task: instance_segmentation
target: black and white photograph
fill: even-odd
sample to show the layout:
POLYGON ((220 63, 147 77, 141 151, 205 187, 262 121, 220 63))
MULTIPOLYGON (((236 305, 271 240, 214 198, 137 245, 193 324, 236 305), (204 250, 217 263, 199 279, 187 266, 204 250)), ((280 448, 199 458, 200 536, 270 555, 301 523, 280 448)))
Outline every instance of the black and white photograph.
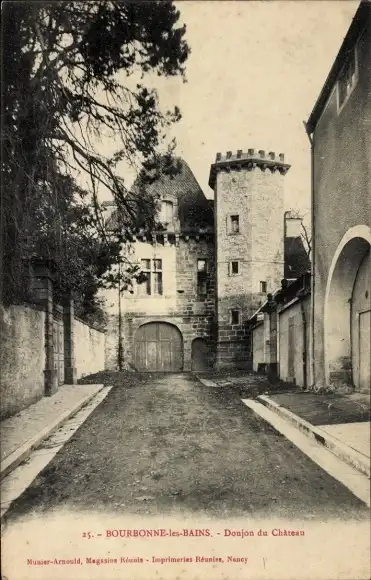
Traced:
POLYGON ((370 573, 371 219, 371 0, 148 0, 36 1, 3 1, 1 32, 1 235, 0 290, 1 580, 369 580, 370 573))

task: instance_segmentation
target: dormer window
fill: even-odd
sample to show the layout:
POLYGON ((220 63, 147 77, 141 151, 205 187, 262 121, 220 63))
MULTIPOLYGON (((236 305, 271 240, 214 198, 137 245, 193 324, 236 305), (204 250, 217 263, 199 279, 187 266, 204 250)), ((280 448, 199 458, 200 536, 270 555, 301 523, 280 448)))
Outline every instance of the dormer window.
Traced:
POLYGON ((163 200, 161 206, 160 220, 162 224, 167 224, 173 221, 174 213, 174 205, 172 201, 163 200))

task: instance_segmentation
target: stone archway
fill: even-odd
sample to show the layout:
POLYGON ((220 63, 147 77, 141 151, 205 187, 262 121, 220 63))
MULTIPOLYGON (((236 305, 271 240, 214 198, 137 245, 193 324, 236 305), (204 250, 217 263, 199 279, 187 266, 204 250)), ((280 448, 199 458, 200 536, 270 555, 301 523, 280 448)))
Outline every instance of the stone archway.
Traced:
POLYGON ((370 249, 366 253, 360 265, 355 282, 353 290, 351 306, 351 342, 352 364, 353 383, 357 390, 364 392, 369 392, 371 387, 371 301, 371 252, 370 249))
POLYGON ((139 371, 150 372, 178 372, 183 370, 183 339, 180 330, 174 325, 164 322, 149 322, 139 327, 135 334, 134 343, 135 369, 139 371))
MULTIPOLYGON (((352 352, 352 348, 360 348, 352 338, 352 331, 355 327, 354 318, 355 314, 352 310, 354 288, 356 287, 357 276, 370 276, 369 272, 365 272, 365 266, 361 267, 370 250, 371 238, 371 229, 367 226, 361 225, 350 228, 339 244, 332 261, 327 282, 324 309, 324 346, 326 383, 338 386, 354 386, 358 388, 358 375, 353 373, 354 361, 356 357, 359 361, 359 352, 352 352)), ((363 328, 363 335, 367 335, 367 332, 363 328)))

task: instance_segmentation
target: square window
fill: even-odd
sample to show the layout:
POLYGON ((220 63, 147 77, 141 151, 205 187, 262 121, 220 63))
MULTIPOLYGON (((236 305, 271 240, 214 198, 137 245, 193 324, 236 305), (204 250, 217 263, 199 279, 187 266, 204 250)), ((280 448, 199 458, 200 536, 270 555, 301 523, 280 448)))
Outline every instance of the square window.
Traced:
POLYGON ((199 259, 197 262, 197 268, 198 272, 206 272, 206 269, 207 263, 205 259, 199 259))
POLYGON ((197 295, 199 299, 205 299, 207 292, 207 261, 204 259, 199 259, 197 262, 197 295))
POLYGON ((162 272, 154 272, 153 275, 153 294, 158 295, 162 295, 163 291, 162 276, 162 272))
POLYGON ((237 261, 232 261, 230 264, 230 275, 238 275, 239 273, 239 262, 237 261))
POLYGON ((267 291, 267 282, 265 281, 260 281, 260 293, 266 293, 267 291))
POLYGON ((234 325, 239 325, 240 323, 240 310, 234 309, 232 310, 231 311, 231 324, 234 325))
POLYGON ((150 273, 146 273, 146 280, 138 285, 138 293, 140 296, 144 296, 152 294, 151 293, 151 282, 150 273))
POLYGON ((163 295, 162 261, 161 259, 141 259, 140 263, 142 272, 145 277, 145 281, 138 285, 138 292, 139 296, 154 295, 163 295))
POLYGON ((230 216, 230 232, 233 233, 239 233, 239 215, 235 214, 230 216))

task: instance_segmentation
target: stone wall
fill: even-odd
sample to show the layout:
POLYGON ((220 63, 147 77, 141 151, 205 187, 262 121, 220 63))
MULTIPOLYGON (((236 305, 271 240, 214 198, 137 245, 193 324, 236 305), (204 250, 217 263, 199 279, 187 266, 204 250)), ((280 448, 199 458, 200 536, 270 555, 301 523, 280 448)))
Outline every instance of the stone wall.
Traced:
MULTIPOLYGON (((336 82, 315 128, 313 137, 314 173, 313 195, 314 225, 313 263, 314 271, 314 325, 313 350, 315 365, 315 382, 318 387, 323 386, 330 378, 330 362, 328 359, 325 369, 325 357, 326 343, 325 322, 332 299, 325 305, 326 289, 330 279, 333 260, 338 248, 347 232, 354 230, 356 236, 362 234, 355 231, 371 227, 371 132, 368 123, 364 121, 371 118, 371 81, 369 65, 371 52, 371 22, 370 13, 364 23, 364 29, 357 46, 358 80, 345 103, 339 111, 338 94, 336 82)), ((328 322, 328 334, 338 326, 340 317, 338 311, 328 322)), ((344 337, 337 336, 333 342, 329 336, 328 342, 335 345, 344 343, 344 337)), ((342 292, 345 279, 339 276, 336 292, 342 292)), ((351 297, 349 291, 344 300, 344 311, 349 306, 347 302, 351 297)), ((358 259, 359 248, 351 251, 354 261, 358 259)), ((349 335, 345 339, 349 344, 349 335)))
POLYGON ((76 373, 77 379, 87 375, 96 373, 105 369, 105 333, 90 327, 85 323, 75 317, 74 324, 73 340, 74 346, 74 354, 76 373))
POLYGON ((289 166, 283 163, 283 156, 267 155, 262 151, 249 150, 248 155, 238 151, 236 156, 229 153, 224 157, 217 156, 217 160, 211 170, 211 182, 214 186, 216 211, 217 297, 217 322, 218 326, 217 367, 225 366, 250 367, 251 363, 249 337, 246 322, 253 313, 263 302, 267 292, 271 291, 279 285, 284 273, 284 228, 283 207, 284 193, 283 186, 284 174, 289 166), (234 233, 230 223, 232 215, 239 215, 239 231, 234 233), (233 324, 232 309, 240 312, 239 324, 233 324), (238 262, 238 273, 234 272, 232 262, 238 262), (264 282, 267 286, 261 289, 260 282, 264 282), (263 158, 255 160, 255 156, 263 158))
POLYGON ((308 323, 310 319, 310 297, 308 296, 303 300, 296 302, 289 306, 279 313, 279 376, 282 381, 289 383, 295 384, 301 387, 305 387, 304 370, 304 354, 306 363, 307 381, 308 384, 310 354, 309 345, 310 328, 308 323), (289 333, 289 327, 291 324, 293 336, 290 344, 289 333), (292 372, 289 368, 289 357, 292 357, 293 365, 292 372), (307 321, 306 327, 304 326, 302 309, 304 309, 305 320, 307 321), (306 334, 304 338, 304 331, 306 334))
POLYGON ((6 308, 0 307, 1 345, 0 349, 1 385, 1 419, 6 418, 18 412, 44 396, 45 342, 44 336, 45 312, 23 305, 16 305, 6 308))
MULTIPOLYGON (((119 334, 118 313, 112 313, 107 315, 107 319, 105 339, 105 369, 113 371, 119 370, 119 334)), ((122 362, 126 370, 132 369, 132 367, 128 360, 122 358, 122 362)))
POLYGON ((75 384, 78 377, 104 370, 105 362, 105 333, 94 329, 74 317, 74 304, 71 296, 64 296, 62 305, 55 302, 53 294, 53 277, 56 269, 51 261, 34 259, 31 264, 32 274, 30 284, 33 300, 32 304, 4 306, 0 304, 0 316, 1 338, 0 346, 1 392, 1 418, 9 417, 45 396, 52 396, 62 384, 75 384))
POLYGON ((256 372, 260 370, 265 365, 264 346, 264 324, 262 321, 259 325, 255 326, 252 332, 253 354, 253 370, 256 372))
POLYGON ((253 352, 253 371, 265 370, 270 378, 274 380, 278 378, 282 381, 302 387, 310 387, 310 321, 311 299, 309 294, 285 305, 279 305, 278 308, 273 308, 271 312, 265 312, 263 321, 259 324, 255 324, 252 330, 253 352))
MULTIPOLYGON (((205 338, 209 348, 209 365, 213 364, 215 337, 215 265, 213 236, 208 235, 181 236, 177 245, 174 243, 164 246, 140 242, 135 243, 134 259, 163 259, 163 295, 140 296, 135 286, 132 294, 128 291, 122 294, 121 302, 122 324, 122 368, 135 369, 134 352, 135 333, 141 325, 151 322, 164 322, 175 325, 182 334, 184 350, 184 370, 191 370, 192 341, 196 338, 205 338), (207 270, 206 293, 201 300, 197 293, 197 260, 207 260, 207 270)), ((109 317, 106 340, 106 367, 110 369, 118 369, 119 329, 119 307, 117 290, 104 294, 109 307, 109 317)))
POLYGON ((213 317, 215 310, 215 260, 214 235, 206 238, 201 236, 198 240, 194 237, 180 240, 179 246, 176 256, 176 276, 173 282, 173 287, 176 298, 176 312, 188 315, 204 315, 208 317, 213 317), (197 295, 197 260, 207 260, 207 268, 206 295, 201 301, 197 295))

